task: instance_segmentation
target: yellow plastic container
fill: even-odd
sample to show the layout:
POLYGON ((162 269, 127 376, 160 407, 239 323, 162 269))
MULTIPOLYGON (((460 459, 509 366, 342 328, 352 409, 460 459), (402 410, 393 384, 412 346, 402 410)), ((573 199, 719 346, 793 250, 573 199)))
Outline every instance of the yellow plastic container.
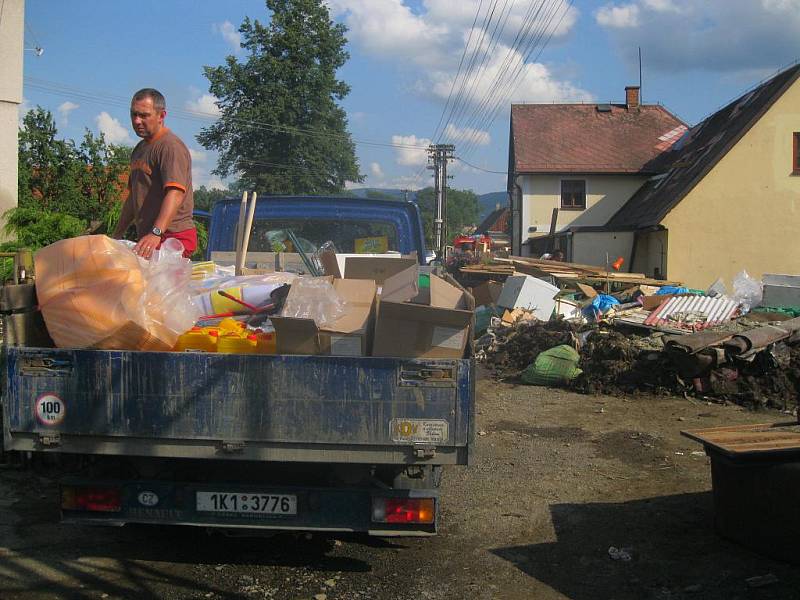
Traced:
POLYGON ((235 333, 240 335, 244 335, 246 331, 246 326, 242 323, 234 319, 228 317, 219 322, 218 328, 221 335, 228 333, 235 333))
POLYGON ((276 339, 276 334, 273 332, 262 332, 257 334, 257 352, 261 354, 277 354, 276 339))
POLYGON ((217 345, 217 353, 223 353, 246 354, 253 354, 257 352, 257 338, 255 335, 245 336, 235 333, 227 333, 220 336, 217 345))
POLYGON ((173 351, 182 352, 217 352, 217 331, 210 328, 202 328, 196 327, 180 336, 173 351))

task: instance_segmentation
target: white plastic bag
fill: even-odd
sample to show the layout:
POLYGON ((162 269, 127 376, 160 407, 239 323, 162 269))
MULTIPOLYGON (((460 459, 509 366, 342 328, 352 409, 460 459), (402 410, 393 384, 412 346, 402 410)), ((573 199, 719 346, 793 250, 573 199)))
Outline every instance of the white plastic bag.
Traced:
POLYGON ((281 315, 288 317, 313 319, 319 328, 323 328, 333 323, 345 313, 345 302, 334 288, 328 278, 319 277, 317 278, 298 278, 293 284, 281 315))
POLYGON ((749 276, 747 272, 744 270, 735 276, 733 283, 733 293, 732 298, 739 303, 743 314, 748 312, 753 308, 759 306, 762 300, 763 293, 762 282, 749 276))

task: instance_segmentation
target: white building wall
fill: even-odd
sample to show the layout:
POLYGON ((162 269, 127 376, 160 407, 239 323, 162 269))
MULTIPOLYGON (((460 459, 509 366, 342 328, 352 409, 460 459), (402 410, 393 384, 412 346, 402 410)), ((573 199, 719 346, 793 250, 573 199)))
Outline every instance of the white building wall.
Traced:
POLYGON ((2 15, 0 22, 0 215, 17 205, 18 192, 18 108, 22 101, 24 22, 24 0, 4 0, 2 15))

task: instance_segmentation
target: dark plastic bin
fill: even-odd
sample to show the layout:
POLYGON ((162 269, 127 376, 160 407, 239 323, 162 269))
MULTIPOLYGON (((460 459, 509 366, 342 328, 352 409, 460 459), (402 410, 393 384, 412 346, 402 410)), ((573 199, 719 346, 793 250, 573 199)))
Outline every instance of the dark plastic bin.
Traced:
POLYGON ((760 553, 796 564, 800 564, 798 545, 800 538, 800 456, 796 454, 772 454, 768 456, 731 458, 711 447, 706 447, 711 460, 711 467, 716 530, 722 536, 760 553))

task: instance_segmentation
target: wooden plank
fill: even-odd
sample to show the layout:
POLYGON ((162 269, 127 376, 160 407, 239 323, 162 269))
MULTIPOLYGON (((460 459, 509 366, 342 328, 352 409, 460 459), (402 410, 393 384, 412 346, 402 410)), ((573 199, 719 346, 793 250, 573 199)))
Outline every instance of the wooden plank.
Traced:
POLYGON ((797 421, 768 424, 750 424, 693 430, 681 431, 681 435, 703 444, 706 448, 711 447, 731 456, 777 452, 785 453, 789 451, 797 452, 800 457, 800 425, 797 421))

